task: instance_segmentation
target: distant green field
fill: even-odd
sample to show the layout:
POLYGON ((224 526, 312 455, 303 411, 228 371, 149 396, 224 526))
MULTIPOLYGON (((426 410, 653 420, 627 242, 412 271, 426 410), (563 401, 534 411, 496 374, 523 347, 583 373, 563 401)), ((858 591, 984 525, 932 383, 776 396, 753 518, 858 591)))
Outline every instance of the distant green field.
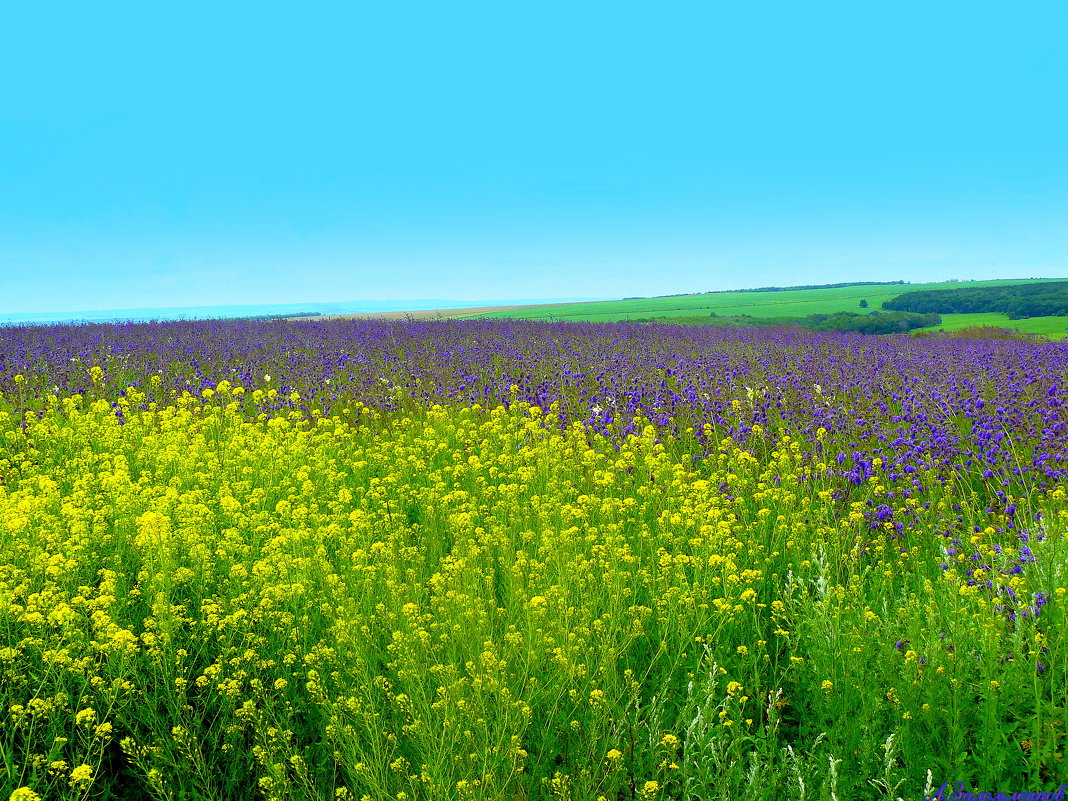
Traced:
POLYGON ((730 292, 539 306, 530 308, 490 313, 480 316, 498 318, 545 319, 564 321, 598 321, 605 322, 660 317, 708 315, 713 312, 720 316, 750 315, 754 317, 801 316, 844 311, 860 312, 860 300, 868 300, 868 312, 877 311, 883 302, 909 291, 1022 284, 1054 279, 1007 279, 1002 280, 916 284, 890 284, 829 289, 818 289, 775 292, 730 292))
POLYGON ((974 326, 992 326, 1017 329, 1029 333, 1041 335, 1054 339, 1061 339, 1068 335, 1068 317, 1040 317, 1017 320, 1010 320, 1006 315, 997 313, 976 313, 972 314, 942 314, 943 324, 930 330, 952 331, 974 326))
MULTIPOLYGON (((847 312, 864 313, 859 301, 866 300, 868 313, 878 310, 883 302, 906 292, 922 290, 958 289, 968 287, 1003 286, 1064 279, 1047 278, 1043 279, 1015 279, 908 284, 886 284, 828 289, 817 289, 770 292, 745 291, 549 305, 477 315, 481 317, 567 321, 587 321, 606 322, 652 318, 701 318, 713 313, 721 317, 748 315, 754 317, 803 317, 808 315, 847 312)), ((1008 327, 1057 339, 1065 337, 1068 329, 1068 318, 1044 317, 1013 321, 1003 314, 943 314, 943 325, 934 330, 950 331, 977 325, 1008 327)))

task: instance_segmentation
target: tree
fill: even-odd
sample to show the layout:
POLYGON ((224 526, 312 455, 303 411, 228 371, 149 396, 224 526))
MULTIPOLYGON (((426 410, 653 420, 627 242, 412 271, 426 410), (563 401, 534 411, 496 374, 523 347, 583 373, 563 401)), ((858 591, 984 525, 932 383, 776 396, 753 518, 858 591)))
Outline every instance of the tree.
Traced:
POLYGON ((868 301, 865 299, 861 299, 859 303, 860 308, 868 308, 868 301))

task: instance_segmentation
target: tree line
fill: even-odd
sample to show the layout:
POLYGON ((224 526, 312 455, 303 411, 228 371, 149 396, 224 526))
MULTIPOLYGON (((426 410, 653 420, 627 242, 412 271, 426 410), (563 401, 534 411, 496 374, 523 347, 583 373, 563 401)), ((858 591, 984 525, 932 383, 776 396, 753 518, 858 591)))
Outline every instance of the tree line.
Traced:
POLYGON ((799 318, 784 317, 778 318, 749 318, 739 322, 746 325, 795 325, 815 331, 846 331, 870 334, 887 334, 900 333, 916 329, 940 325, 943 319, 936 313, 915 313, 900 311, 882 312, 876 311, 869 314, 859 314, 851 312, 839 312, 828 314, 814 314, 799 318))
POLYGON ((996 287, 985 287, 907 292, 882 304, 883 309, 919 313, 937 313, 941 314, 994 312, 1007 314, 1011 319, 1045 316, 1058 316, 1068 314, 1068 281, 1058 281, 996 287))
MULTIPOLYGON (((748 292, 784 292, 819 289, 834 289, 867 286, 885 286, 906 285, 905 280, 895 281, 866 281, 800 285, 790 286, 769 286, 744 289, 714 290, 701 293, 681 293, 653 296, 653 298, 687 297, 696 294, 702 295, 725 294, 748 292)), ((640 300, 651 299, 647 296, 632 296, 623 298, 621 300, 640 300)))
POLYGON ((876 312, 869 314, 859 314, 851 312, 839 312, 831 314, 814 314, 803 317, 753 317, 748 315, 721 317, 714 314, 707 316, 664 317, 630 320, 636 323, 650 323, 692 325, 733 326, 796 326, 815 331, 849 331, 870 334, 886 334, 901 333, 915 329, 941 325, 942 319, 937 313, 917 314, 906 312, 876 312))

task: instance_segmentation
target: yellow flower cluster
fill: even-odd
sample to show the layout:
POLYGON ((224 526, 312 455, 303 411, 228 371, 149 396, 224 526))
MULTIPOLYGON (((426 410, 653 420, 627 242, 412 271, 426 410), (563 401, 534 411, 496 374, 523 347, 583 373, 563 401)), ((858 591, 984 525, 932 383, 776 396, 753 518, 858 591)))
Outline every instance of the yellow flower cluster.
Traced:
MULTIPOLYGON (((0 659, 5 725, 19 731, 38 782, 77 794, 97 781, 104 747, 115 736, 143 782, 161 795, 213 796, 223 792, 222 760, 245 758, 265 798, 309 797, 340 775, 339 797, 492 798, 515 796, 533 771, 550 793, 598 796, 640 755, 621 737, 619 720, 663 688, 707 680, 721 730, 752 727, 758 701, 771 721, 785 683, 809 680, 828 704, 848 689, 851 676, 818 674, 802 641, 868 656, 892 623, 923 620, 940 583, 968 586, 952 573, 927 579, 923 591, 886 593, 922 554, 919 543, 896 543, 891 532, 867 528, 864 499, 831 502, 819 466, 803 465, 800 443, 786 440, 758 456, 728 440, 701 463, 675 457, 644 420, 622 443, 611 442, 538 407, 432 409, 389 418, 358 405, 329 417, 245 416, 235 400, 241 389, 222 384, 211 394, 158 408, 129 391, 122 421, 107 402, 64 398, 22 430, 6 415, 0 505, 0 659), (568 774, 550 772, 553 753, 585 753, 585 767, 568 774)), ((646 799, 667 793, 686 739, 661 729, 649 733, 650 767, 634 787, 646 799)), ((984 596, 954 594, 954 616, 996 636, 1003 623, 984 596)), ((911 681, 956 658, 944 649, 928 669, 911 649, 899 667, 911 681)), ((932 519, 951 514, 950 499, 932 505, 932 519)), ((994 555, 992 533, 978 544, 994 555)))

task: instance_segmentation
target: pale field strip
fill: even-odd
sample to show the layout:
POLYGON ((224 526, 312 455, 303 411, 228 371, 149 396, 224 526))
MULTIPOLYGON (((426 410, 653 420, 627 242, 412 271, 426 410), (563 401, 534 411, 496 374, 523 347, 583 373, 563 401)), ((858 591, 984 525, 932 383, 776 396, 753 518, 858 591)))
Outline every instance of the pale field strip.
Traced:
POLYGON ((358 319, 421 319, 460 318, 498 312, 566 305, 575 306, 605 302, 604 301, 581 301, 563 304, 558 303, 492 306, 402 311, 375 312, 284 318, 293 321, 312 321, 358 319))

